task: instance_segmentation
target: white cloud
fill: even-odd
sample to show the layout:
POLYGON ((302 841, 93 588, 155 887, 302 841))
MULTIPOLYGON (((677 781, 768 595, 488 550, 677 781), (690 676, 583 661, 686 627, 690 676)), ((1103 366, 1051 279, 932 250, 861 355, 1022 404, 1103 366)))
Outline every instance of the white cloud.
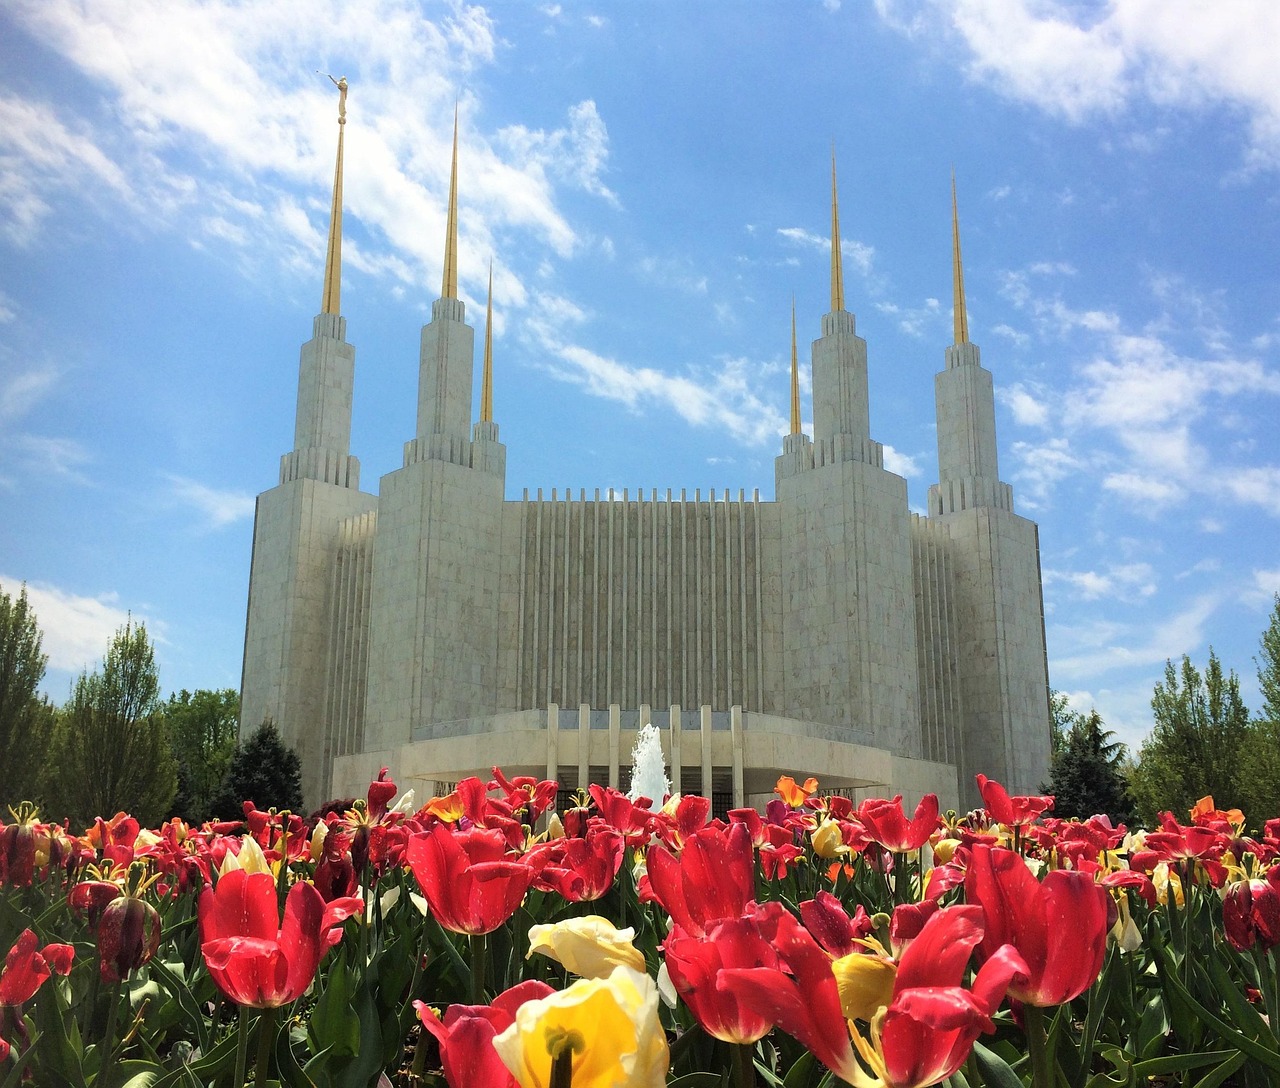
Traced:
MULTIPOLYGON (((251 10, 229 0, 110 0, 87 6, 68 0, 17 0, 9 9, 31 35, 65 58, 98 87, 105 108, 76 118, 57 116, 43 104, 10 97, 2 105, 8 120, 0 148, 0 201, 9 233, 28 243, 68 191, 108 190, 124 200, 150 226, 172 226, 204 241, 240 249, 246 260, 314 270, 315 256, 322 252, 337 130, 335 94, 329 82, 312 73, 314 66, 348 75, 351 85, 345 140, 348 163, 345 210, 373 236, 376 259, 352 240, 343 256, 354 267, 416 287, 440 275, 454 101, 460 109, 460 276, 464 291, 482 292, 488 255, 499 248, 494 233, 522 232, 559 255, 569 254, 583 241, 558 206, 562 189, 578 187, 616 204, 602 179, 608 159, 608 131, 592 100, 568 105, 565 123, 554 129, 484 129, 482 106, 457 88, 472 85, 469 72, 493 62, 499 39, 485 9, 455 2, 430 19, 411 0, 316 0, 301 19, 295 0, 260 0, 251 10), (187 172, 192 156, 203 162, 198 177, 187 172), (281 56, 307 58, 308 64, 281 63, 281 56)), ((523 305, 525 288, 517 282, 505 293, 508 306, 523 305)))
POLYGON ((732 438, 747 445, 761 445, 786 432, 786 420, 779 407, 763 399, 755 390, 765 369, 743 358, 721 359, 716 366, 691 367, 683 374, 673 374, 648 366, 637 366, 603 355, 568 340, 554 322, 543 317, 530 318, 525 327, 538 347, 557 360, 548 367, 555 377, 581 386, 592 395, 616 401, 639 413, 656 404, 673 410, 690 425, 699 427, 718 426, 732 438))
POLYGON ((1064 584, 1073 588, 1078 596, 1086 601, 1104 598, 1126 601, 1135 601, 1152 596, 1157 588, 1154 569, 1149 563, 1131 563, 1127 564, 1106 564, 1102 570, 1070 571, 1044 569, 1043 579, 1046 585, 1064 584))
POLYGON ((1144 508, 1149 515, 1153 515, 1163 508, 1180 501, 1187 495, 1185 489, 1165 478, 1145 476, 1130 472, 1108 474, 1102 479, 1103 488, 1134 504, 1130 508, 1141 512, 1144 508))
POLYGON ((254 512, 255 500, 253 496, 242 491, 216 489, 194 480, 175 475, 169 475, 170 495, 181 503, 193 507, 203 515, 209 528, 218 529, 252 517, 254 512))
MULTIPOLYGON (((117 593, 105 593, 95 597, 79 595, 47 583, 28 582, 26 587, 29 602, 43 636, 42 647, 51 668, 73 672, 94 668, 103 658, 115 632, 130 619, 130 612, 120 606, 117 593)), ((131 616, 134 623, 144 624, 153 640, 161 641, 166 625, 135 611, 131 616)), ((22 580, 0 573, 0 588, 12 595, 19 590, 22 580)))
POLYGON ((1181 611, 1161 619, 1125 624, 1097 620, 1078 626, 1052 626, 1049 642, 1059 648, 1053 657, 1055 674, 1068 683, 1078 680, 1087 682, 1116 669, 1160 665, 1204 645, 1206 624, 1217 608, 1220 601, 1213 595, 1205 595, 1194 599, 1181 611))
MULTIPOLYGON (((865 276, 870 274, 875 251, 874 247, 855 240, 841 238, 841 253, 852 266, 855 271, 865 276)), ((831 242, 829 237, 816 234, 804 228, 797 227, 777 228, 777 233, 787 240, 807 248, 830 252, 831 242)))
POLYGON ((1095 116, 1115 116, 1138 101, 1191 110, 1223 102, 1248 117, 1247 166, 1280 166, 1280 83, 1274 77, 1275 43, 1280 40, 1280 7, 1270 0, 1231 0, 1208 5, 1199 0, 1115 0, 1105 5, 1060 3, 1053 0, 875 0, 884 21, 910 35, 939 34, 964 42, 969 75, 1006 95, 1077 123, 1095 116))
POLYGON ((1025 426, 1043 427, 1049 420, 1048 406, 1034 396, 1021 383, 1007 389, 997 389, 997 396, 1010 410, 1017 424, 1025 426))
POLYGON ((889 444, 883 444, 884 465, 887 470, 900 476, 910 478, 917 477, 922 473, 917 458, 899 451, 889 444))
POLYGON ((1037 444, 1022 442, 1013 443, 1012 452, 1017 465, 1012 478, 1020 485, 1020 495, 1030 507, 1037 508, 1046 503, 1055 483, 1083 467, 1083 462, 1070 447, 1069 441, 1062 436, 1037 444))
POLYGON ((25 434, 11 436, 9 443, 17 452, 17 458, 32 476, 56 476, 78 483, 88 482, 79 470, 91 461, 90 454, 79 442, 71 438, 25 434))

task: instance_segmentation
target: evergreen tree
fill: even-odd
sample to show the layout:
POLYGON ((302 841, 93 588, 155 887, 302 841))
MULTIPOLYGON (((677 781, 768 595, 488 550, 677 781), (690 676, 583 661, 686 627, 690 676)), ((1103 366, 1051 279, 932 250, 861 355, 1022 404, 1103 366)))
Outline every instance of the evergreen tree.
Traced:
POLYGON ((184 690, 170 696, 163 710, 170 741, 178 766, 178 792, 173 801, 172 812, 190 823, 202 823, 210 817, 214 799, 229 768, 237 743, 239 707, 239 694, 232 689, 188 691, 184 690))
POLYGON ((1207 667, 1202 676, 1185 654, 1179 670, 1168 660, 1164 681, 1157 684, 1151 701, 1156 725, 1141 746, 1138 763, 1129 785, 1142 821, 1152 827, 1161 811, 1169 810, 1178 818, 1185 821, 1190 808, 1201 796, 1212 795, 1218 808, 1240 807, 1239 772, 1243 745, 1250 731, 1248 712, 1240 697, 1238 678, 1233 671, 1224 677, 1220 662, 1211 648, 1207 667))
POLYGON ((122 810, 131 813, 145 826, 154 826, 165 818, 177 787, 176 769, 159 700, 159 683, 152 646, 144 626, 130 621, 114 635, 101 669, 81 674, 73 688, 71 699, 59 715, 46 784, 54 815, 71 817, 74 827, 85 827, 95 816, 109 817, 122 810))
POLYGON ((4 806, 13 806, 23 800, 35 800, 38 789, 38 769, 47 761, 51 708, 36 692, 45 674, 47 658, 42 652, 42 637, 23 584, 16 599, 0 589, 0 748, 5 769, 0 776, 0 818, 4 813, 4 806))
POLYGON ((1268 627, 1261 636, 1259 657, 1255 658, 1262 701, 1259 717, 1252 722, 1242 747, 1239 769, 1240 803, 1251 829, 1258 831, 1266 820, 1280 815, 1280 594, 1276 594, 1268 627))
POLYGON ((1075 817, 1085 819, 1096 814, 1107 815, 1115 823, 1132 823, 1134 813, 1124 769, 1127 753, 1126 746, 1114 739, 1115 734, 1106 728, 1096 709, 1087 715, 1075 714, 1052 761, 1050 781, 1044 788, 1055 796, 1054 815, 1065 818, 1075 817))
POLYGON ((296 753, 284 744, 274 723, 268 719, 241 745, 237 745, 228 771, 214 804, 216 819, 233 819, 242 816, 244 801, 251 800, 259 810, 272 808, 300 812, 302 808, 300 761, 296 753))

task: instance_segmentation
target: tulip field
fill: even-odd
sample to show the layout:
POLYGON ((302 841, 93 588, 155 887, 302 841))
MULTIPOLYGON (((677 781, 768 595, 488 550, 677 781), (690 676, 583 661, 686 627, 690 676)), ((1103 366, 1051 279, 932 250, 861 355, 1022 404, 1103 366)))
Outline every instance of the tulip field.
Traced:
POLYGON ((308 818, 246 807, 242 819, 193 827, 176 820, 150 830, 122 812, 77 834, 22 805, 0 834, 0 1088, 240 1088, 244 1085, 331 1088, 914 1088, 942 1083, 958 1088, 1280 1085, 1277 954, 1280 943, 1280 819, 1255 824, 1206 800, 1146 831, 1053 816, 1051 797, 1011 797, 999 783, 977 776, 984 806, 968 814, 940 813, 937 798, 853 801, 783 777, 764 814, 747 808, 713 819, 707 798, 675 797, 660 805, 594 785, 557 813, 557 784, 495 772, 492 781, 470 779, 420 806, 382 774, 363 798, 308 818))

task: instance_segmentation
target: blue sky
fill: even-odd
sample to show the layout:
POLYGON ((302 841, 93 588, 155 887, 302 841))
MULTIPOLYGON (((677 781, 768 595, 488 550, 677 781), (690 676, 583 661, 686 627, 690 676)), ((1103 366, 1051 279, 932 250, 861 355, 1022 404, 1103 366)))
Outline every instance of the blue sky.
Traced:
POLYGON ((27 582, 51 662, 45 688, 59 702, 130 612, 155 635, 164 689, 239 686, 254 494, 271 487, 292 441, 298 350, 318 309, 336 128, 336 92, 318 70, 349 77, 343 308, 358 356, 353 441, 367 490, 397 465, 414 423, 418 331, 439 291, 453 105, 460 109, 460 279, 470 321, 482 332, 486 263, 495 260, 495 414, 508 449, 508 497, 526 487, 758 488, 768 498, 786 419, 789 307, 794 293, 803 361, 828 301, 829 149, 838 154, 847 302, 869 344, 872 430, 919 510, 937 473, 932 382, 951 334, 949 171, 957 172, 971 334, 996 382, 1001 468, 1020 512, 1040 523, 1051 683, 1134 743, 1150 728, 1150 695, 1168 657, 1205 661, 1211 644, 1257 706, 1254 655, 1280 582, 1280 265, 1279 6, 1270 1, 883 0, 812 3, 411 4, 405 0, 257 0, 252 5, 182 0, 7 0, 0 28, 0 586, 27 582))

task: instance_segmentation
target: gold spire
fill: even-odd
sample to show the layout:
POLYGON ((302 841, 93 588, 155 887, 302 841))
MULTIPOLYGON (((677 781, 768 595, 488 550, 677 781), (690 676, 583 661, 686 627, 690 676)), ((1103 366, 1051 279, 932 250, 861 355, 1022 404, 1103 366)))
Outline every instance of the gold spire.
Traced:
POLYGON ((796 329, 795 300, 793 294, 791 313, 791 428, 790 433, 794 435, 801 433, 801 419, 796 329))
POLYGON ((951 178, 953 223, 953 302, 954 324, 954 343, 959 344, 968 343, 967 316, 963 277, 957 207, 955 174, 953 169, 951 178))
POLYGON ((336 315, 340 314, 340 289, 342 222, 342 188, 344 137, 348 83, 345 77, 336 80, 329 76, 340 92, 338 115, 339 130, 325 272, 323 290, 321 313, 336 315))
POLYGON ((457 243, 457 162, 458 140, 458 111, 455 105, 450 186, 447 215, 446 238, 443 275, 442 298, 454 299, 458 298, 457 243))
POLYGON ((491 422, 493 418, 492 389, 492 258, 489 267, 489 278, 482 374, 480 417, 480 422, 491 422))
POLYGON ((833 142, 832 151, 832 217, 831 240, 831 312, 838 312, 844 310, 843 266, 839 228, 835 151, 833 142))

